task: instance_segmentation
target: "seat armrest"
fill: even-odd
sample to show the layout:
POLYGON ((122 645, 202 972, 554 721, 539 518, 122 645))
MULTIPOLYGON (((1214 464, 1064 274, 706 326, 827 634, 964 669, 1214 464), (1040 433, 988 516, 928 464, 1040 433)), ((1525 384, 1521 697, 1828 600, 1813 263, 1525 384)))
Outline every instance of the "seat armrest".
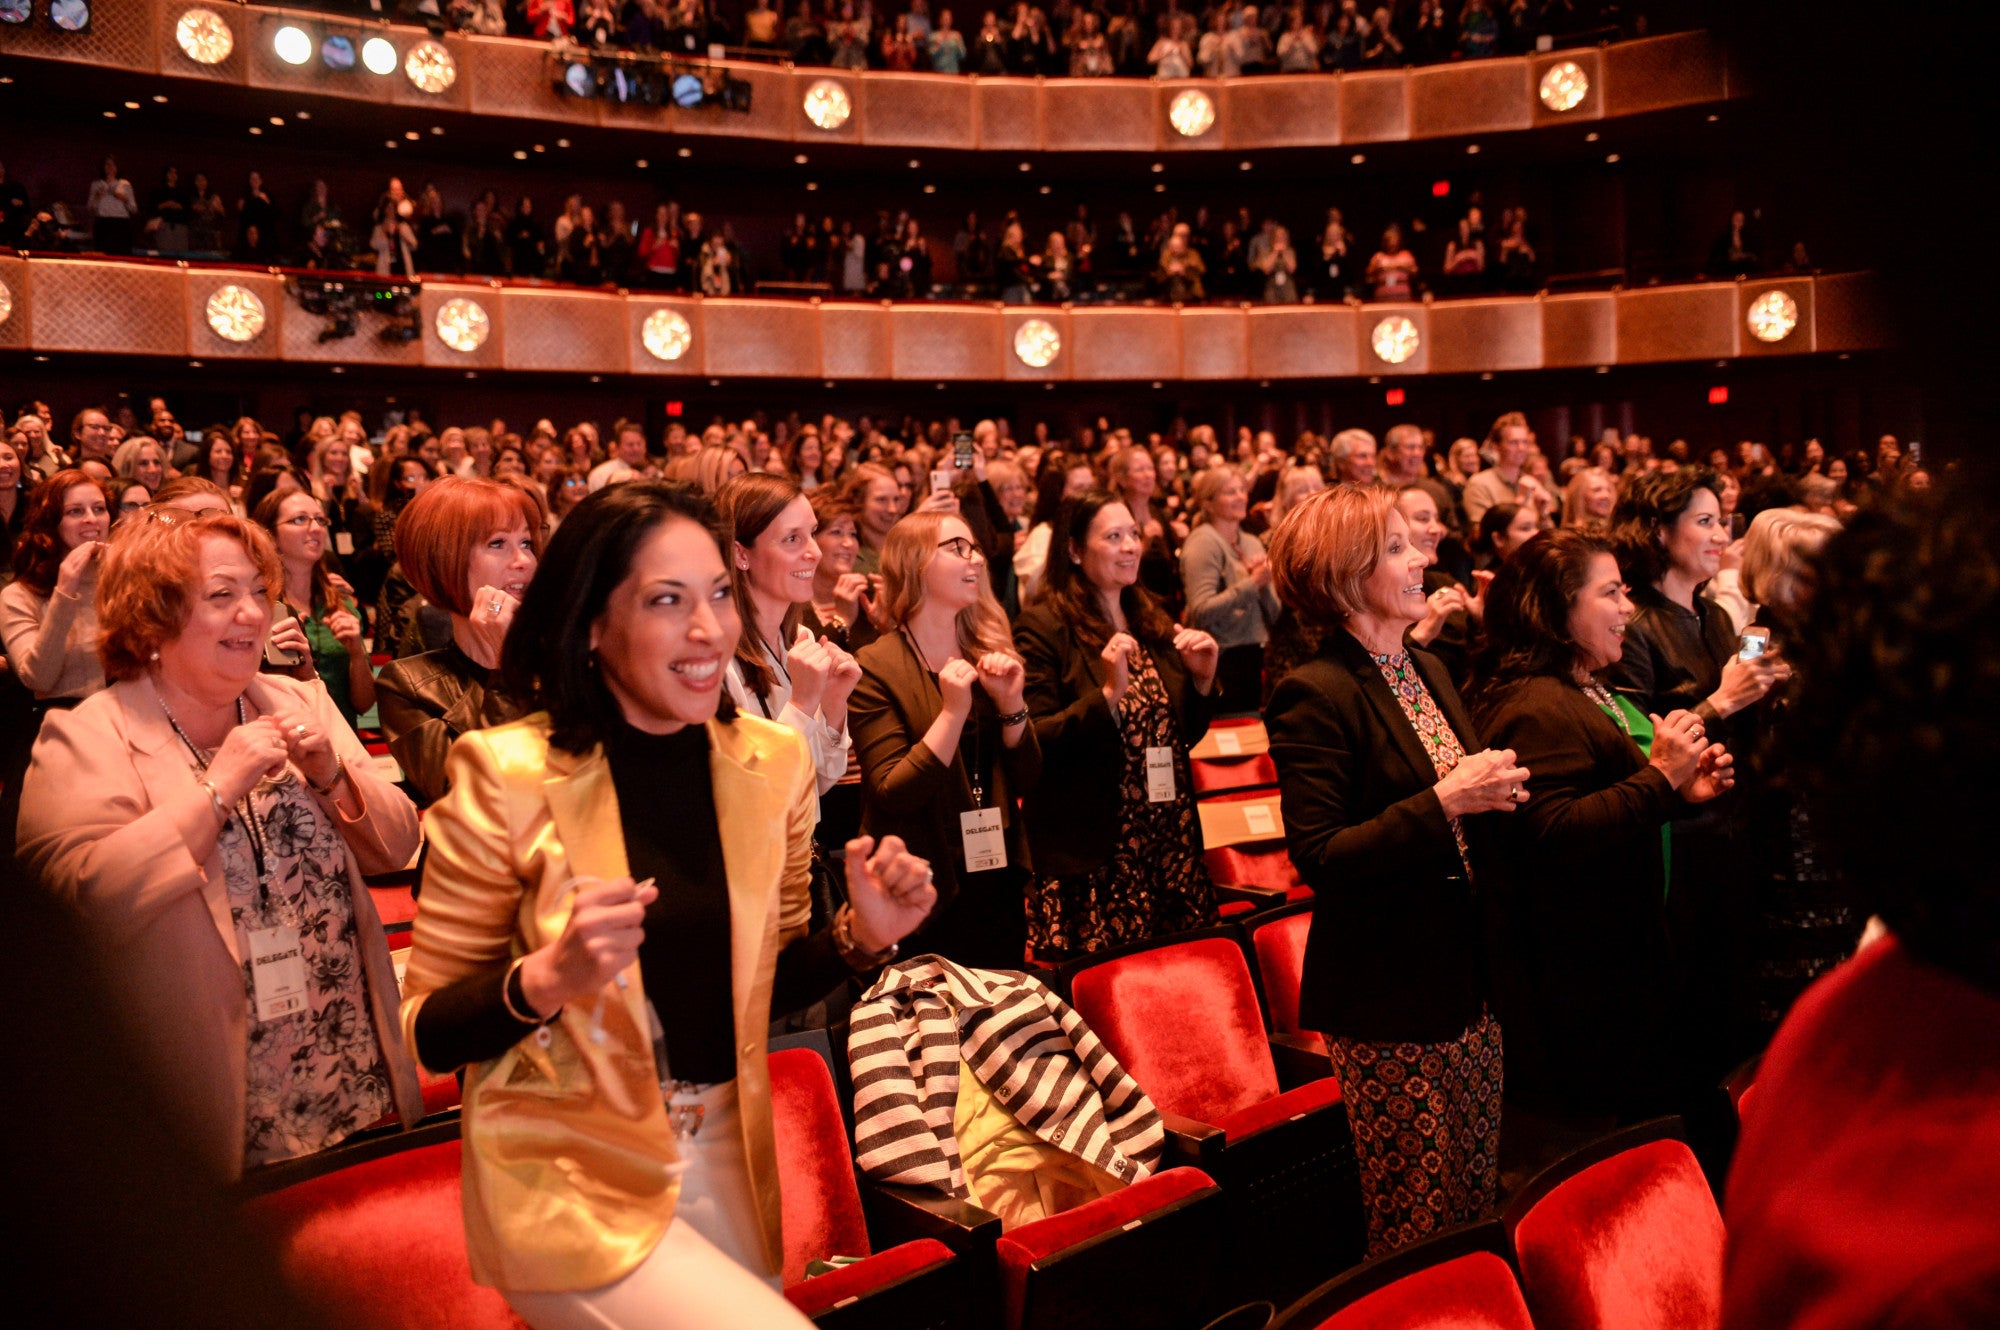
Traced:
POLYGON ((1192 1166, 1214 1175, 1227 1144, 1226 1134, 1216 1127, 1179 1115, 1163 1113, 1161 1119, 1167 1135, 1162 1167, 1192 1166))
POLYGON ((871 1238, 878 1250, 923 1237, 938 1240, 960 1255, 982 1250, 990 1252, 1001 1233, 1001 1219, 973 1204, 931 1190, 864 1180, 861 1190, 871 1238))
POLYGON ((1284 890, 1253 885, 1214 883, 1213 888, 1214 896, 1218 903, 1241 901, 1249 903, 1255 912, 1285 904, 1286 894, 1284 890))
POLYGON ((1281 1090, 1288 1091, 1332 1075, 1332 1064, 1324 1043, 1314 1037, 1295 1033, 1290 1034, 1272 1033, 1268 1038, 1281 1090))

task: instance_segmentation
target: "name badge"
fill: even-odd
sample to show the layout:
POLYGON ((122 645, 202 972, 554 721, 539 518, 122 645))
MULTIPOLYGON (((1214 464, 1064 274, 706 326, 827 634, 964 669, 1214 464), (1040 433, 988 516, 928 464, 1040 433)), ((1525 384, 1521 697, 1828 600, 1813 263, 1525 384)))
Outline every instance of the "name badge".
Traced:
POLYGON ((347 531, 340 531, 335 533, 335 540, 336 552, 342 556, 352 556, 355 552, 354 540, 352 534, 347 531))
POLYGON ((960 813, 966 870, 971 873, 1005 867, 1008 862, 1000 809, 996 808, 976 808, 960 813))
POLYGON ((1220 755, 1231 756, 1242 755, 1241 737, 1232 729, 1219 729, 1213 732, 1220 755))
POLYGON ((293 927, 249 930, 248 937, 251 952, 255 1013, 258 1022, 273 1021, 305 1010, 307 1003, 307 977, 298 930, 293 927))
POLYGON ((1278 828, 1270 807, 1259 804, 1250 804, 1244 806, 1244 818, 1249 831, 1254 835, 1264 837, 1276 836, 1278 828))
POLYGON ((1149 746, 1146 750, 1146 771, 1148 798, 1152 803, 1171 802, 1175 797, 1175 788, 1171 746, 1149 746))

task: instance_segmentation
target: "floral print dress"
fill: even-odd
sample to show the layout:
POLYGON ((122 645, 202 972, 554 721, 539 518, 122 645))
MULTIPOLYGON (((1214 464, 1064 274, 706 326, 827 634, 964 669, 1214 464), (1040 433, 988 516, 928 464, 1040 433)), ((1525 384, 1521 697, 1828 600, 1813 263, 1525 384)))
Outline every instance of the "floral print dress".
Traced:
POLYGON ((394 1107, 388 1070, 373 1019, 351 893, 346 847, 331 817, 321 809, 295 770, 288 768, 280 778, 262 782, 249 798, 262 828, 269 878, 268 899, 260 899, 254 848, 238 814, 232 816, 218 840, 248 1006, 244 1159, 246 1168, 316 1152, 379 1120, 394 1107), (258 1021, 250 933, 269 928, 297 929, 308 980, 306 1009, 271 1021, 258 1021))
POLYGON ((1187 749, 1168 694, 1149 655, 1141 649, 1121 712, 1124 759, 1120 775, 1119 829, 1113 855, 1103 866, 1086 873, 1041 878, 1027 894, 1030 942, 1038 957, 1074 955, 1208 926, 1217 920, 1213 886, 1204 861, 1200 825, 1195 811, 1187 749), (1173 751, 1174 799, 1152 803, 1147 782, 1147 748, 1168 747, 1173 751))

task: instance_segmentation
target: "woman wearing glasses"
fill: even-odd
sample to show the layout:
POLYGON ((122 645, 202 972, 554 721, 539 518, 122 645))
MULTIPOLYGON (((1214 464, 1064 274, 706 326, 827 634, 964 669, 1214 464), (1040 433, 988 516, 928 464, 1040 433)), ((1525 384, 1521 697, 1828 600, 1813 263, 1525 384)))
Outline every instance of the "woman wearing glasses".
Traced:
POLYGON ((253 520, 274 535, 283 569, 282 601, 273 611, 277 624, 270 637, 273 648, 292 657, 298 677, 309 678, 316 673, 351 728, 360 714, 375 707, 375 684, 352 587, 326 569, 330 525, 319 500, 309 490, 273 492, 257 504, 253 520))
POLYGON ((1040 773, 1041 757, 1024 698, 1026 672, 1012 648, 1006 619, 991 590, 983 556, 967 525, 953 514, 920 511, 890 528, 880 551, 882 636, 856 655, 863 674, 849 701, 848 718, 862 772, 862 831, 871 837, 899 836, 936 871, 937 904, 926 924, 904 943, 904 954, 936 953, 968 966, 1017 970, 1023 964, 1026 936, 1023 885, 1028 862, 1016 801, 1031 791, 1040 773))

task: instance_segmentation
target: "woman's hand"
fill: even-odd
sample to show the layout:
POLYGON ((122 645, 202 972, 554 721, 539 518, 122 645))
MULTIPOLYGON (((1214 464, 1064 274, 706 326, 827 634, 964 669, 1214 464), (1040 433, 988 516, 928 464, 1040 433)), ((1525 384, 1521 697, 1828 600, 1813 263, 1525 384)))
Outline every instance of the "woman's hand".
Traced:
POLYGON ((932 493, 914 508, 914 512, 930 512, 953 515, 959 515, 961 511, 957 496, 951 490, 940 490, 932 493))
POLYGON ((827 724, 838 730, 845 727, 848 701, 863 672, 853 656, 828 638, 822 637, 819 644, 829 653, 831 665, 820 705, 820 714, 827 724))
POLYGON ((646 909, 659 895, 652 880, 636 885, 629 876, 582 887, 575 895, 569 920, 559 939, 529 954, 521 969, 522 993, 533 1012, 548 1017, 570 1002, 592 995, 635 961, 644 936, 643 922, 646 909))
POLYGON ((867 835, 850 841, 845 846, 848 895, 852 912, 851 927, 855 943, 872 952, 880 952, 911 934, 928 916, 937 899, 930 865, 925 860, 908 852, 901 838, 890 834, 878 843, 867 835))
POLYGON ((1733 656, 1723 667, 1720 684, 1707 700, 1719 716, 1728 717, 1762 700, 1779 677, 1779 666, 1776 659, 1767 655, 1748 660, 1733 656))
POLYGON ((478 663, 489 668, 498 663, 507 633, 520 603, 509 593, 490 586, 481 586, 473 597, 470 614, 465 618, 467 634, 476 650, 466 653, 478 663))
POLYGON ((1461 587, 1448 584, 1432 592, 1426 599, 1426 617, 1410 629, 1410 636, 1418 645, 1428 645, 1439 636, 1452 613, 1461 610, 1469 611, 1470 599, 1461 587))
POLYGON ((339 770, 338 760, 331 738, 308 713, 294 711, 280 711, 270 716, 277 726, 291 764, 297 768, 313 786, 323 788, 330 785, 339 770))
POLYGON ((1695 776, 1680 792, 1687 802, 1696 804, 1709 802, 1734 786, 1733 757, 1721 743, 1714 743, 1705 749, 1698 762, 1695 776))
POLYGON ((94 586, 104 552, 108 547, 102 541, 84 541, 66 554, 59 566, 55 589, 58 594, 75 598, 81 597, 94 586))
POLYGON ((1473 589, 1467 598, 1466 608, 1476 622, 1483 622, 1486 594, 1498 574, 1491 570, 1474 570, 1472 574, 1473 582, 1473 589))
POLYGON ((1102 688, 1105 698, 1115 712, 1118 708, 1131 682, 1131 661, 1138 648, 1135 639, 1125 632, 1116 632, 1099 654, 1106 668, 1106 681, 1102 688))
POLYGON ((802 630, 787 654, 786 666, 791 682, 791 702, 809 716, 820 711, 828 679, 833 667, 833 660, 824 646, 802 630))
POLYGON ((1024 708, 1025 669, 1021 660, 1007 652, 994 651, 984 654, 977 663, 979 681, 1001 714, 1006 715, 1020 711, 1024 708))
POLYGON ((1271 580, 1271 566, 1268 557, 1258 550, 1245 555, 1243 561, 1250 581, 1260 588, 1269 587, 1271 580))
POLYGON ((291 673, 298 678, 309 680, 318 677, 312 657, 310 642, 305 633, 302 622, 295 616, 289 616, 272 629, 269 638, 270 646, 292 657, 291 673))
POLYGON ((947 662, 937 675, 942 701, 942 712, 960 723, 969 715, 972 704, 972 691, 980 678, 978 669, 971 663, 961 659, 955 659, 947 662))
POLYGON ((204 774, 224 803, 233 806, 248 794, 262 779, 279 775, 287 763, 289 748, 275 718, 264 716, 230 729, 204 774))
POLYGON ((834 584, 833 599, 837 610, 849 625, 858 624, 865 613, 863 602, 872 596, 871 580, 867 574, 852 572, 838 575, 834 584))
POLYGON ((1197 692, 1205 696, 1212 691, 1219 663, 1219 644, 1208 632, 1174 625, 1173 647, 1179 653, 1197 692))
POLYGON ((367 655, 367 648, 360 621, 356 615, 343 609, 335 609, 326 617, 327 628, 348 653, 350 657, 367 655))
POLYGON ((1482 812, 1508 811, 1527 801, 1529 795, 1526 786, 1530 771, 1517 763, 1515 749, 1488 749, 1463 757, 1450 773, 1437 782, 1435 789, 1446 816, 1454 818, 1482 812))
POLYGON ((1649 716, 1654 726, 1654 738, 1651 746, 1650 765, 1661 770, 1675 790, 1682 791, 1695 776, 1701 756, 1712 743, 1706 737, 1704 723, 1695 712, 1680 709, 1663 718, 1656 715, 1649 716))

